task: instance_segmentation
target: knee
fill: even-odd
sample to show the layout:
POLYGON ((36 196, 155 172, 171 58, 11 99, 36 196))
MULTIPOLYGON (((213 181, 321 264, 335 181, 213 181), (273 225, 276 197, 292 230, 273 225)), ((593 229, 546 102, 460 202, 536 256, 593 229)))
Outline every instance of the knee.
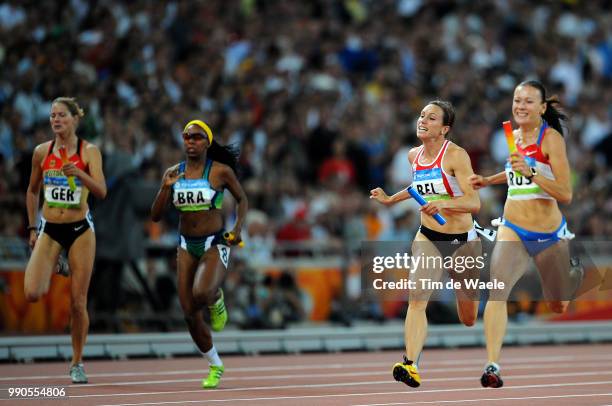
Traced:
POLYGON ((193 298, 196 303, 200 305, 210 305, 214 303, 216 298, 217 289, 203 288, 194 288, 192 294, 193 294, 193 298))
POLYGON ((83 316, 87 314, 87 301, 86 296, 79 296, 77 297, 73 297, 71 301, 71 312, 73 316, 83 316))
POLYGON ((41 297, 43 295, 39 292, 34 290, 29 289, 25 289, 25 292, 24 290, 26 300, 31 303, 38 301, 41 297))
POLYGON ((459 318, 462 323, 466 326, 468 327, 472 327, 475 324, 476 320, 476 316, 474 315, 469 315, 467 316, 459 314, 459 318))
POLYGON ((36 302, 42 298, 48 291, 49 287, 49 283, 37 283, 31 280, 26 280, 24 284, 24 295, 26 300, 31 303, 36 302))

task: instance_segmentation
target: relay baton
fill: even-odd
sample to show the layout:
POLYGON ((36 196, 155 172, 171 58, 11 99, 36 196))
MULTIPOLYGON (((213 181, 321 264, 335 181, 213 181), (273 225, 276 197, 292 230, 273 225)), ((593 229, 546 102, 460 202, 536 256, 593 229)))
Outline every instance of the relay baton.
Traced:
MULTIPOLYGON (((70 162, 67 156, 66 150, 65 147, 61 147, 60 146, 59 151, 63 164, 69 164, 70 162)), ((71 191, 77 190, 76 189, 76 185, 74 180, 74 176, 68 176, 68 183, 71 191)))
MULTIPOLYGON (((407 191, 421 206, 423 206, 428 203, 427 202, 412 186, 408 186, 407 191)), ((445 225, 446 221, 443 216, 442 216, 438 213, 437 213, 433 215, 433 217, 440 225, 445 225)))
MULTIPOLYGON (((503 123, 503 127, 505 135, 506 140, 510 154, 516 152, 516 146, 513 134, 513 131, 512 126, 510 121, 504 121, 503 123)), ((520 172, 519 171, 515 171, 515 173, 522 176, 520 172)))
MULTIPOLYGON (((234 233, 232 232, 225 232, 223 235, 224 239, 229 243, 231 244, 235 239, 236 238, 234 233)), ((244 247, 245 244, 244 241, 239 241, 241 242, 237 245, 240 247, 244 247)))

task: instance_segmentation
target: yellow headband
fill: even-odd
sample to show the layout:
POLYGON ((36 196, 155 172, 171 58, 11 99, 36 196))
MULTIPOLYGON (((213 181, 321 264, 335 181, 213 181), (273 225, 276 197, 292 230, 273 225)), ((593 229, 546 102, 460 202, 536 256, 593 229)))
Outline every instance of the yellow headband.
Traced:
POLYGON ((193 120, 189 122, 188 122, 184 128, 183 133, 187 132, 188 127, 192 125, 196 125, 200 127, 207 135, 208 136, 209 144, 212 144, 213 138, 213 134, 211 130, 208 125, 204 122, 200 120, 193 120))

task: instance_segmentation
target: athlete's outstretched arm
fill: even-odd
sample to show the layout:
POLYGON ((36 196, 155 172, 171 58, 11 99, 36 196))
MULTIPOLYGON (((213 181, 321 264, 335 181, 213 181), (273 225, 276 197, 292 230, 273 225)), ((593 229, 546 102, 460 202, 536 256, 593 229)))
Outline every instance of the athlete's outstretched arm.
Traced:
POLYGON ((411 198, 410 194, 404 189, 390 196, 387 195, 382 188, 378 187, 370 191, 370 199, 373 199, 387 206, 395 205, 394 204, 411 198))
MULTIPOLYGON (((382 188, 378 187, 371 190, 370 193, 370 199, 374 199, 379 202, 387 206, 393 205, 397 203, 411 198, 411 195, 404 189, 390 196, 387 195, 382 188)), ((411 166, 415 159, 419 148, 415 147, 410 150, 407 157, 409 162, 411 166)))
POLYGON ((506 175, 504 171, 503 171, 487 177, 477 174, 473 174, 469 176, 468 181, 472 188, 476 190, 491 185, 502 184, 506 183, 506 175))

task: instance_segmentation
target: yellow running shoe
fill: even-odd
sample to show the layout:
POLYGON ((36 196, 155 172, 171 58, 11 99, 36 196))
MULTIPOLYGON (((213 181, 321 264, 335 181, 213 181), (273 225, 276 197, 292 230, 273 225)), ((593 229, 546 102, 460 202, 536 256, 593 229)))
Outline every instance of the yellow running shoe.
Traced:
POLYGON ((218 332, 223 330, 228 319, 228 314, 224 302, 224 297, 223 290, 219 288, 220 292, 220 298, 211 306, 209 306, 210 314, 211 327, 213 331, 218 332))
POLYGON ((224 372, 224 366, 222 365, 220 366, 210 365, 209 370, 209 374, 202 382, 202 387, 205 389, 213 389, 217 387, 224 372))
POLYGON ((406 356, 404 356, 404 363, 396 363, 393 367, 393 376, 396 381, 402 382, 409 386, 414 388, 419 387, 421 383, 421 379, 419 374, 418 369, 413 363, 414 362, 408 360, 406 356))

